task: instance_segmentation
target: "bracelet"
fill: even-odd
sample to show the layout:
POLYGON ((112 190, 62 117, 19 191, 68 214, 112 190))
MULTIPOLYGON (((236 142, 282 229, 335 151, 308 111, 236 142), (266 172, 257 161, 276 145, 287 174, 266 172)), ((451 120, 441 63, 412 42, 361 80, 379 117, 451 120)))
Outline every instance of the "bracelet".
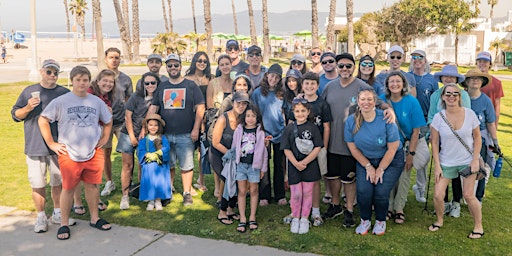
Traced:
POLYGON ((370 162, 368 162, 365 166, 366 170, 367 169, 372 166, 370 162))
POLYGON ((379 166, 378 170, 382 170, 384 173, 384 168, 380 167, 379 166))

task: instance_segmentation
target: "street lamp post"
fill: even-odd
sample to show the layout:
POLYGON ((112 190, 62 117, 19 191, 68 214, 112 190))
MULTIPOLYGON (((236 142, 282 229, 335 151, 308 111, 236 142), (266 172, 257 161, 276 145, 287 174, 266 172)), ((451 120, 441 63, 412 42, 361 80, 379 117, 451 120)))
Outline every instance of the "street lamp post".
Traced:
POLYGON ((31 29, 32 49, 31 53, 32 51, 31 69, 29 75, 29 80, 33 82, 36 82, 40 80, 39 77, 39 73, 37 67, 38 60, 37 53, 37 47, 36 26, 36 0, 31 0, 31 29))

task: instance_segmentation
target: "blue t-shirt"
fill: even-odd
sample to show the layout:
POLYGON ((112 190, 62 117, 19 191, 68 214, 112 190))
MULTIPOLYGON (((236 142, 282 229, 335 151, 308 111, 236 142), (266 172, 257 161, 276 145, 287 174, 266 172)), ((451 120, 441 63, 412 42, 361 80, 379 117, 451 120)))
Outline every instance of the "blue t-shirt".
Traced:
POLYGON ((479 96, 479 97, 475 99, 471 98, 471 109, 474 111, 480 122, 480 130, 486 130, 487 128, 487 123, 492 123, 496 121, 496 117, 494 108, 491 101, 489 97, 483 93, 479 96))
POLYGON ((330 79, 326 78, 325 74, 323 74, 320 76, 319 83, 319 87, 316 94, 320 96, 328 83, 334 80, 339 77, 338 75, 335 79, 330 79))
POLYGON ((274 143, 279 143, 282 135, 282 133, 285 127, 285 123, 282 110, 283 100, 276 97, 275 91, 269 91, 267 96, 262 95, 260 86, 251 95, 253 102, 259 109, 262 114, 263 123, 265 130, 266 135, 270 135, 273 137, 271 141, 274 143))
POLYGON ((412 74, 416 82, 416 93, 417 93, 416 97, 420 105, 424 115, 425 119, 427 118, 430 105, 430 98, 433 93, 439 88, 438 83, 434 78, 434 76, 428 73, 423 75, 424 76, 417 75, 411 72, 408 73, 412 74))
MULTIPOLYGON (((394 102, 390 100, 392 106, 401 129, 407 138, 409 140, 410 140, 414 128, 419 128, 426 125, 426 121, 423 117, 423 113, 419 103, 417 99, 411 95, 406 95, 398 102, 394 102)), ((400 138, 401 142, 404 143, 404 139, 402 134, 399 130, 400 138)), ((383 100, 386 101, 385 97, 383 100)))
MULTIPOLYGON (((373 159, 377 159, 382 158, 387 150, 387 143, 398 141, 400 138, 398 129, 396 124, 387 124, 384 119, 383 121, 384 115, 382 110, 376 110, 376 116, 372 122, 363 122, 358 132, 354 134, 355 123, 354 114, 350 115, 346 121, 344 132, 344 138, 347 143, 351 142, 355 143, 356 147, 368 158, 373 159)), ((398 150, 402 149, 401 143, 398 150)))

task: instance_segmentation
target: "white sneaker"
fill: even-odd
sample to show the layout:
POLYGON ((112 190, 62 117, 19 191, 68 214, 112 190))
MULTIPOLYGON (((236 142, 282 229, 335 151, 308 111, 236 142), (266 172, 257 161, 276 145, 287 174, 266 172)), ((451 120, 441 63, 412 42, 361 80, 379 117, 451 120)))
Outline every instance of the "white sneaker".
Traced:
POLYGON ((318 226, 322 225, 324 222, 321 216, 322 215, 314 215, 316 216, 312 216, 313 226, 317 227, 318 226))
POLYGON ((129 196, 127 195, 123 195, 120 203, 120 209, 123 210, 129 209, 130 205, 129 204, 129 196))
POLYGON ((451 203, 449 202, 445 202, 444 205, 444 215, 446 215, 450 213, 451 211, 451 203))
POLYGON ((113 181, 107 181, 104 188, 101 192, 101 196, 106 196, 112 194, 110 193, 116 189, 115 183, 114 185, 113 181))
POLYGON ((300 232, 299 231, 300 223, 298 218, 293 218, 291 223, 291 227, 290 229, 291 233, 292 233, 296 234, 300 232))
POLYGON ((371 224, 370 220, 365 220, 361 219, 360 225, 356 228, 356 234, 365 235, 368 233, 370 228, 371 228, 371 224))
POLYGON ((425 203, 426 201, 426 199, 423 194, 424 194, 422 190, 421 191, 415 183, 412 188, 415 194, 416 198, 417 201, 421 203, 425 203))
POLYGON ((163 206, 162 205, 161 200, 157 199, 159 200, 156 200, 154 206, 155 206, 155 210, 158 211, 159 211, 163 210, 163 206))
MULTIPOLYGON (((54 212, 50 218, 50 222, 53 224, 61 224, 61 218, 62 220, 61 212, 57 213, 54 212)), ((70 226, 74 226, 76 224, 76 220, 72 218, 68 218, 68 225, 70 226)))
POLYGON ((37 217, 36 222, 34 228, 34 232, 37 233, 42 233, 47 231, 48 229, 48 221, 46 216, 44 215, 37 217))
POLYGON ((460 208, 460 203, 456 202, 452 202, 451 206, 451 210, 450 211, 449 216, 456 218, 459 218, 460 216, 461 206, 460 208))
POLYGON ((309 232, 310 223, 308 219, 306 218, 301 218, 299 222, 300 222, 299 227, 298 233, 301 234, 305 234, 309 232))
POLYGON ((152 211, 155 207, 155 202, 151 200, 150 202, 149 200, 146 210, 148 211, 152 211))
POLYGON ((376 222, 373 229, 372 233, 376 235, 384 235, 386 230, 386 221, 376 221, 376 222))
POLYGON ((290 224, 292 222, 293 218, 291 212, 290 214, 286 216, 283 218, 283 222, 286 224, 290 224))

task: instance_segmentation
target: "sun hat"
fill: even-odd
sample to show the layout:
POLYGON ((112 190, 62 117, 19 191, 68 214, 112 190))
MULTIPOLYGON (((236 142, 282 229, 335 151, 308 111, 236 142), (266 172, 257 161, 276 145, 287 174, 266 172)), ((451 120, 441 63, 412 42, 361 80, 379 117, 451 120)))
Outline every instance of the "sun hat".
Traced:
POLYGON ((57 72, 60 71, 60 65, 53 59, 47 59, 43 61, 42 68, 52 68, 56 70, 57 72))
POLYGON ((394 52, 398 52, 402 54, 403 56, 404 52, 403 48, 397 45, 393 45, 393 46, 389 48, 388 52, 388 56, 389 55, 394 52))
POLYGON ((434 80, 440 82, 441 82, 441 77, 444 76, 449 76, 456 77, 457 79, 457 83, 460 84, 465 80, 465 76, 461 74, 459 74, 456 66, 452 65, 445 65, 440 72, 436 72, 434 75, 434 80))
POLYGON ((481 77, 483 80, 481 88, 488 85, 491 80, 491 76, 488 74, 482 72, 477 68, 476 68, 468 71, 465 76, 466 79, 461 83, 461 87, 462 85, 465 89, 467 87, 466 80, 467 82, 469 78, 474 77, 481 77))
POLYGON ((143 123, 147 125, 147 122, 151 120, 155 120, 159 122, 163 126, 165 126, 165 122, 161 117, 160 115, 156 114, 149 114, 143 121, 143 123))
POLYGON ((179 62, 180 63, 181 63, 181 59, 179 55, 172 53, 170 54, 166 57, 165 63, 169 62, 171 60, 175 60, 179 62))

